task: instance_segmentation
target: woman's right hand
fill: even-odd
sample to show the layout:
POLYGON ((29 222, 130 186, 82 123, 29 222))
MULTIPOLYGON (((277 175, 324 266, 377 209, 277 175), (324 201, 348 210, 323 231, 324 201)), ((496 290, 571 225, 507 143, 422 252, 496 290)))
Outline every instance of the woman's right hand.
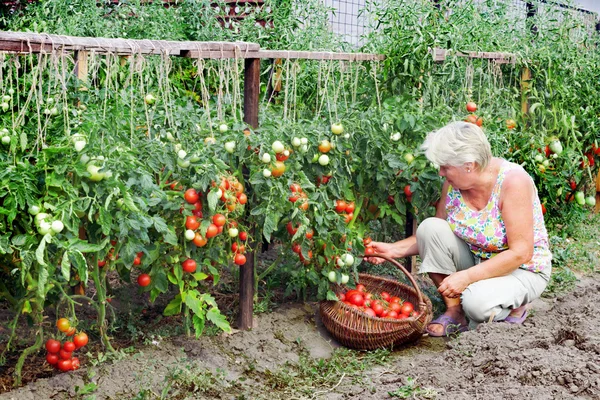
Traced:
MULTIPOLYGON (((386 256, 390 258, 399 258, 403 255, 399 254, 398 243, 375 242, 371 242, 369 246, 372 248, 374 253, 379 254, 386 256)), ((385 259, 377 257, 365 257, 365 261, 369 262, 373 264, 380 264, 386 261, 385 259)))

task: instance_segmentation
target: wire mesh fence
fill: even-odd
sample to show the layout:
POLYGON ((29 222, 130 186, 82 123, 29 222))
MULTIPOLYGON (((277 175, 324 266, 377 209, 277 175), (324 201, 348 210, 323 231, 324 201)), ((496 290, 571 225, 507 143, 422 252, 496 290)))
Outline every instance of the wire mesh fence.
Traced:
MULTIPOLYGON (((580 28, 573 30, 572 35, 591 35, 600 30, 600 21, 597 13, 570 4, 557 1, 541 0, 464 0, 471 1, 477 5, 481 12, 489 12, 500 6, 509 8, 509 13, 512 17, 511 24, 518 29, 528 29, 527 18, 535 18, 536 22, 535 29, 540 30, 553 29, 564 22, 565 14, 569 14, 573 20, 581 23, 580 28)), ((370 18, 369 7, 384 6, 385 0, 323 0, 326 6, 330 8, 330 21, 332 30, 343 37, 347 42, 357 47, 363 43, 363 36, 374 29, 374 21, 370 18)), ((444 1, 431 0, 432 6, 447 7, 444 1)), ((460 4, 460 1, 453 4, 460 4)))

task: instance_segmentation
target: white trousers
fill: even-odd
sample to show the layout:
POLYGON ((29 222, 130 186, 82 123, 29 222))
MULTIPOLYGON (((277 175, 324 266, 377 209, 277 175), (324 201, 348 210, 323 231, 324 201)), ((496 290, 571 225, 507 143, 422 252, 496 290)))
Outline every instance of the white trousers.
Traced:
MULTIPOLYGON (((540 296, 548 284, 547 279, 543 275, 518 268, 509 275, 482 280, 469 285, 463 292, 461 296, 461 304, 472 328, 482 322, 487 322, 492 314, 494 321, 502 321, 508 316, 511 310, 527 304, 540 296)), ((481 262, 470 250, 469 245, 454 234, 446 220, 434 217, 425 219, 419 226, 416 234, 418 248, 422 263, 418 273, 434 273, 449 275, 455 272, 467 269, 481 262)))

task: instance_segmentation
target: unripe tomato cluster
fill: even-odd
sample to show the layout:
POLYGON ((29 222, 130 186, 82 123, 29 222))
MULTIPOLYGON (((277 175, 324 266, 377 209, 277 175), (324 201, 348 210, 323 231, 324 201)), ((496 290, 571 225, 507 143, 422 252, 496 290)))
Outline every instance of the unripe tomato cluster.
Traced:
POLYGON ((70 325, 69 319, 61 318, 57 322, 57 328, 68 337, 73 337, 73 340, 65 340, 64 342, 54 339, 48 339, 45 344, 46 354, 46 361, 51 365, 57 369, 64 372, 72 370, 76 370, 80 368, 80 362, 78 358, 73 356, 74 351, 87 345, 89 339, 85 332, 80 332, 75 335, 76 329, 70 325))
POLYGON ((338 299, 348 305, 361 311, 365 314, 371 317, 375 317, 393 319, 402 319, 419 316, 419 312, 414 310, 414 306, 410 301, 403 300, 399 297, 391 295, 384 291, 378 294, 372 293, 367 291, 364 285, 358 283, 355 289, 351 289, 345 292, 338 294, 338 299))
POLYGON ((29 212, 34 218, 34 222, 39 233, 43 235, 49 234, 54 235, 59 233, 63 231, 64 225, 62 221, 58 219, 54 219, 50 214, 43 212, 40 207, 36 205, 29 206, 29 212))

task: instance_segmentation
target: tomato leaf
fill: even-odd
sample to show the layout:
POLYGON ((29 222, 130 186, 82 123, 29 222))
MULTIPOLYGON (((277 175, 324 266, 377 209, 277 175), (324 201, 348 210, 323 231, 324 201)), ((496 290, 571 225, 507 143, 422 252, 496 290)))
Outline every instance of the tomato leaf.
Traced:
POLYGON ((44 298, 46 297, 45 288, 47 280, 49 275, 47 270, 46 265, 40 264, 39 267, 38 275, 37 280, 37 294, 39 298, 44 298))
POLYGON ((22 130, 20 134, 20 141, 21 149, 24 153, 26 151, 27 147, 27 135, 25 131, 26 130, 22 130))
POLYGON ((61 272, 63 276, 67 282, 70 280, 70 273, 71 265, 69 259, 68 253, 69 252, 65 251, 62 258, 61 263, 61 272))
POLYGON ((199 338, 202 334, 204 330, 205 324, 205 319, 203 316, 199 316, 195 314, 194 314, 192 318, 192 322, 194 326, 195 334, 196 338, 199 338))
POLYGON ((330 290, 328 290, 326 299, 329 300, 337 301, 338 299, 337 295, 332 291, 330 290))
POLYGON ((181 295, 178 295, 173 298, 165 308, 163 312, 164 317, 165 316, 172 316, 181 313, 182 302, 181 299, 181 295))
POLYGON ((207 195, 208 204, 211 211, 215 211, 217 204, 219 199, 218 194, 216 191, 210 191, 207 195))
POLYGON ((201 294, 200 299, 202 302, 207 304, 213 307, 218 307, 218 306, 213 296, 209 295, 211 294, 203 293, 205 294, 201 294))
POLYGON ((69 258, 71 262, 75 267, 79 276, 80 282, 86 283, 88 279, 88 271, 87 264, 85 258, 81 252, 77 250, 69 249, 69 258))
POLYGON ((277 212, 271 212, 266 215, 265 220, 263 227, 263 234, 268 243, 270 242, 272 233, 277 229, 278 223, 281 217, 281 214, 277 212))
POLYGON ((109 211, 104 208, 100 208, 99 211, 99 216, 98 221, 100 224, 102 231, 103 234, 108 236, 111 231, 112 223, 112 216, 109 211))
POLYGON ((210 321, 216 326, 225 332, 231 333, 231 327, 225 316, 221 314, 218 308, 214 307, 210 309, 206 314, 206 318, 210 321))
POLYGON ((99 244, 95 244, 87 242, 87 241, 76 238, 72 238, 69 242, 69 249, 77 250, 83 253, 91 253, 98 252, 104 249, 110 238, 105 238, 105 240, 99 244))
POLYGON ((167 277, 162 266, 160 269, 156 269, 152 275, 152 282, 154 286, 154 288, 158 290, 159 292, 164 293, 167 291, 168 287, 168 282, 167 277))
POLYGON ((38 247, 35 252, 36 260, 40 265, 45 266, 46 264, 45 259, 44 261, 44 256, 46 244, 47 242, 51 242, 52 238, 49 234, 46 234, 42 239, 38 247))
POLYGON ((10 244, 9 240, 10 234, 8 234, 1 237, 0 238, 0 254, 7 254, 11 251, 10 244))
POLYGON ((168 226, 163 218, 159 216, 153 216, 152 219, 154 227, 157 231, 163 235, 165 242, 173 245, 177 245, 177 237, 175 232, 173 228, 168 226))
POLYGON ((203 315, 204 313, 203 306, 202 308, 203 303, 197 296, 197 291, 193 290, 189 290, 191 291, 187 291, 184 300, 185 303, 194 314, 199 315, 203 315))

